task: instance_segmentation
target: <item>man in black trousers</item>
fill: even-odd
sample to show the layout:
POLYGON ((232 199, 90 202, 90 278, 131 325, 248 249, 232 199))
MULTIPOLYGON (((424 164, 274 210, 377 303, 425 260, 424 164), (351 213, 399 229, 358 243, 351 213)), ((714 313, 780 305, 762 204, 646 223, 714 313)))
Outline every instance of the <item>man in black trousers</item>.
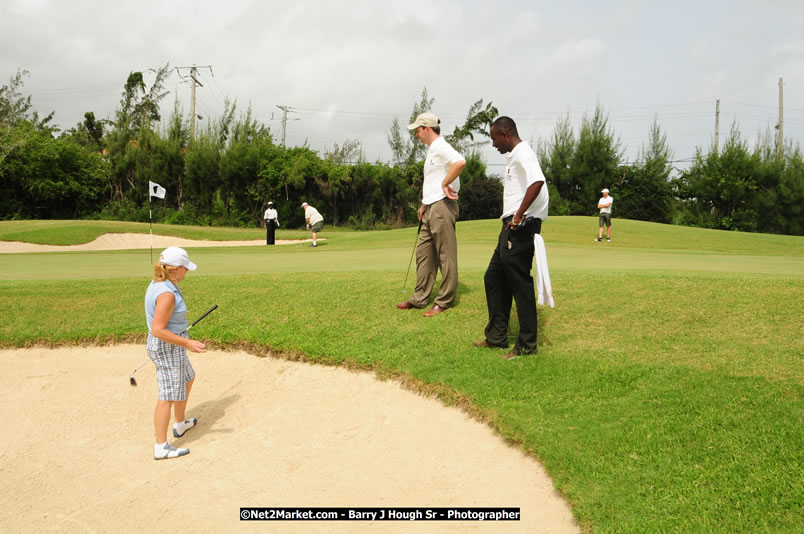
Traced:
POLYGON ((547 218, 549 198, 544 176, 536 154, 528 144, 520 139, 515 123, 511 118, 503 116, 495 120, 490 130, 493 146, 508 159, 504 179, 502 226, 496 247, 484 277, 489 320, 485 330, 485 340, 475 342, 475 346, 491 348, 508 348, 508 329, 512 300, 515 300, 520 328, 514 349, 501 357, 509 360, 524 355, 537 354, 537 320, 536 299, 531 271, 534 255, 534 234, 539 234, 542 222, 547 218))
POLYGON ((277 227, 279 227, 278 215, 272 202, 268 202, 268 206, 264 214, 264 218, 266 223, 266 245, 275 245, 275 232, 277 227))

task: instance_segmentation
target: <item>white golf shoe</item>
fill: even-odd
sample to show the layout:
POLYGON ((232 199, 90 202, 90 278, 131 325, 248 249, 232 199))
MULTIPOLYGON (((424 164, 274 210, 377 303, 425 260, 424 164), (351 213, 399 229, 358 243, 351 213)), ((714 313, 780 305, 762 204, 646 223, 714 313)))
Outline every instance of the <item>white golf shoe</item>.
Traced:
POLYGON ((183 436, 187 431, 195 426, 197 422, 197 418, 193 417, 184 421, 180 423, 174 424, 173 433, 174 437, 178 438, 183 436))
POLYGON ((177 448, 172 445, 167 441, 164 445, 160 446, 155 446, 154 451, 154 458, 157 460, 173 458, 179 457, 184 455, 189 454, 190 450, 187 448, 177 448))

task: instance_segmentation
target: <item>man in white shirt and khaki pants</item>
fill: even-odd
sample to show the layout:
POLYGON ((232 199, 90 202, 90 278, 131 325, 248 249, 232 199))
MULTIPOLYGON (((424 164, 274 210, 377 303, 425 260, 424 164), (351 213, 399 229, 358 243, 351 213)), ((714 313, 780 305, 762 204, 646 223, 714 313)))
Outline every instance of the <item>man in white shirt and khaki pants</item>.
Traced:
POLYGON ((433 307, 423 315, 430 318, 454 305, 458 282, 456 222, 459 213, 457 200, 460 186, 459 176, 466 164, 465 159, 440 136, 440 119, 433 113, 427 112, 419 115, 414 122, 408 126, 408 130, 414 130, 420 142, 428 145, 424 169, 424 176, 421 205, 416 215, 423 223, 416 251, 417 281, 413 294, 408 301, 396 305, 400 309, 423 308, 427 306, 430 294, 434 286, 438 270, 441 270, 442 282, 433 307))

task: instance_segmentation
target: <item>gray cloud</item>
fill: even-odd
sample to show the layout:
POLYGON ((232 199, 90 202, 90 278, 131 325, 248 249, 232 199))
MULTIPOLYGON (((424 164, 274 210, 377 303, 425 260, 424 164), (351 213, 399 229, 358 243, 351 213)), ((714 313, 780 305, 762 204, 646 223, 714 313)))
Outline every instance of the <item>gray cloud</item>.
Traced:
MULTIPOLYGON (((557 117, 567 112, 575 125, 600 102, 609 114, 611 126, 623 142, 627 157, 635 158, 656 115, 678 159, 691 158, 696 147, 708 148, 713 135, 715 100, 721 99, 721 137, 735 120, 748 140, 777 121, 778 77, 785 78, 785 134, 797 140, 804 128, 804 40, 801 36, 804 8, 799 2, 681 2, 657 4, 633 1, 542 3, 520 1, 382 2, 357 0, 278 2, 151 1, 132 2, 0 0, 0 76, 4 84, 20 67, 32 72, 24 87, 41 113, 56 111, 55 121, 65 129, 79 122, 86 110, 112 119, 128 72, 162 66, 212 65, 212 71, 201 69, 203 88, 198 88, 198 111, 207 121, 221 112, 224 98, 236 100, 241 110, 250 105, 255 116, 278 133, 277 104, 297 108, 287 132, 288 144, 308 143, 318 151, 350 138, 362 140, 368 159, 389 158, 385 135, 395 115, 404 123, 425 85, 449 132, 476 99, 491 101, 520 124, 523 136, 534 141, 549 136, 557 117)), ((175 96, 188 111, 190 88, 175 72, 169 80, 165 114, 171 111, 175 96)), ((489 162, 499 161, 493 151, 488 151, 489 162)))

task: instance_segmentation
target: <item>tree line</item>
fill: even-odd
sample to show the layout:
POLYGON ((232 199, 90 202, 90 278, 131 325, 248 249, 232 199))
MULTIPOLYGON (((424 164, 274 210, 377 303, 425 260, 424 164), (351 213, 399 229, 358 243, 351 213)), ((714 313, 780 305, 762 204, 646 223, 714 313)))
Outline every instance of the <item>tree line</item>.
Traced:
MULTIPOLYGON (((302 200, 317 206, 331 224, 370 228, 397 226, 415 222, 421 191, 425 147, 395 118, 387 134, 392 162, 365 162, 358 141, 348 139, 319 154, 307 146, 289 147, 276 144, 269 128, 254 117, 250 109, 242 110, 227 100, 223 114, 190 137, 190 122, 176 102, 169 118, 160 117, 161 102, 169 93, 163 89, 169 70, 167 65, 156 70, 150 86, 141 72, 132 72, 125 81, 114 119, 104 120, 87 111, 82 122, 56 135, 52 114, 42 118, 32 111, 31 97, 23 94, 25 71, 19 71, 0 90, 0 219, 101 219, 147 221, 150 208, 156 221, 174 224, 252 226, 261 224, 266 202, 273 201, 286 228, 303 225, 302 200), (150 199, 147 182, 160 183, 169 193, 165 200, 150 199)), ((568 116, 558 119, 550 139, 539 141, 536 147, 549 185, 552 215, 594 215, 600 190, 607 186, 615 200, 615 216, 632 219, 734 230, 803 235, 801 206, 804 201, 804 163, 799 147, 789 143, 780 155, 768 131, 750 148, 735 124, 721 151, 698 149, 690 168, 674 172, 671 150, 656 119, 636 163, 624 163, 622 144, 611 128, 606 114, 599 103, 574 132, 568 116)), ((467 157, 467 165, 461 177, 461 220, 499 217, 502 206, 502 178, 489 174, 478 149, 489 140, 488 131, 499 110, 480 99, 471 106, 464 121, 450 133, 442 132, 448 141, 467 157)), ((411 110, 410 121, 419 113, 431 109, 434 101, 425 88, 411 110)))

